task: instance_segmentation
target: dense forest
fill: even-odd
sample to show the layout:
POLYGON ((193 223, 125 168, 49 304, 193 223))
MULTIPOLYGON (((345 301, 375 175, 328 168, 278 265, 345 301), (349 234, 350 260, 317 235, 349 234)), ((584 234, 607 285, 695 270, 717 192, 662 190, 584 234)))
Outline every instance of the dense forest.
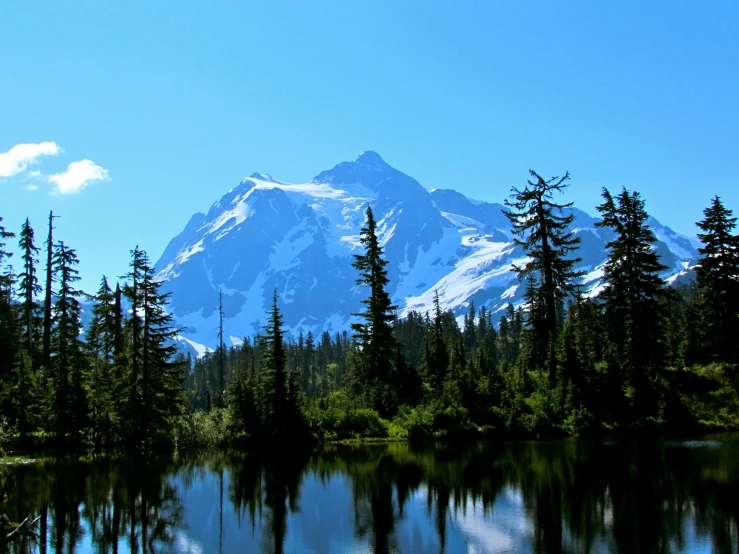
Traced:
POLYGON ((578 240, 569 229, 573 217, 555 197, 565 191, 570 176, 545 180, 533 171, 525 187, 512 189, 505 213, 512 224, 516 244, 528 254, 525 265, 513 267, 526 291, 524 304, 495 314, 473 305, 462 319, 441 309, 437 293, 433 313, 412 312, 400 319, 388 293, 387 265, 369 206, 361 233, 361 253, 353 257, 358 283, 368 292, 350 332, 285 336, 276 292, 263 334, 245 338, 239 347, 220 346, 197 360, 178 353, 173 338, 178 335, 148 255, 138 247, 131 252, 130 271, 114 283, 103 277, 96 293, 90 296, 75 288, 79 278, 76 251, 55 238, 52 213, 43 245, 27 219, 17 235, 0 225, 0 446, 16 449, 132 448, 222 446, 304 439, 308 441, 361 437, 432 438, 490 433, 539 436, 645 430, 692 433, 706 430, 739 428, 739 238, 733 213, 714 197, 699 224, 702 246, 693 281, 675 287, 663 281, 644 200, 637 191, 602 192, 600 231, 610 238, 600 293, 589 297, 578 285, 578 240), (83 327, 82 304, 91 308, 91 322, 83 327), (18 238, 17 264, 7 245, 18 238))

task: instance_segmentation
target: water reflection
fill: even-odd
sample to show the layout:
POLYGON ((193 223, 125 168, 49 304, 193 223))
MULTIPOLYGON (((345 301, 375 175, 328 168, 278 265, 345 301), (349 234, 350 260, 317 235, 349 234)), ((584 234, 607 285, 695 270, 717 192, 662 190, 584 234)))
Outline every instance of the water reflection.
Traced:
POLYGON ((335 446, 311 452, 293 450, 231 454, 212 452, 148 456, 124 455, 44 460, 34 464, 0 465, 0 492, 8 495, 0 508, 16 521, 29 515, 40 516, 38 541, 27 537, 6 547, 8 552, 219 553, 252 551, 275 552, 507 552, 739 552, 739 438, 727 436, 714 439, 688 442, 650 440, 619 442, 578 440, 508 443, 482 443, 471 446, 437 445, 416 449, 404 444, 353 447, 335 446))

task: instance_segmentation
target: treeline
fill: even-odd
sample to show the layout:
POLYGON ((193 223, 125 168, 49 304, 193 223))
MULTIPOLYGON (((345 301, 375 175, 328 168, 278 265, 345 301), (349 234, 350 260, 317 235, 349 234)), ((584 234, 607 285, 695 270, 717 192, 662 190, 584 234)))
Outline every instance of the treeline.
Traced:
POLYGON ((470 305, 460 324, 453 313, 442 309, 437 293, 431 313, 412 312, 400 320, 388 294, 387 266, 370 207, 361 234, 362 253, 353 257, 359 283, 369 292, 351 332, 285 337, 275 294, 264 333, 228 349, 221 340, 215 351, 195 360, 176 354, 174 327, 147 254, 137 248, 131 252, 130 272, 113 286, 104 278, 92 301, 91 323, 83 330, 75 251, 54 240, 52 215, 45 245, 45 287, 39 286, 38 248, 28 220, 19 233, 20 271, 15 274, 6 245, 15 235, 0 226, 0 308, 0 403, 3 419, 0 438, 30 445, 53 444, 63 449, 83 445, 148 447, 177 444, 183 446, 295 439, 299 437, 426 436, 471 432, 583 433, 647 427, 691 431, 713 428, 739 428, 739 241, 734 214, 714 197, 700 222, 701 255, 692 284, 672 287, 659 277, 666 268, 659 261, 644 202, 638 192, 623 190, 615 196, 604 189, 599 233, 607 240, 608 255, 597 296, 587 296, 578 284, 583 274, 577 254, 579 240, 569 229, 574 217, 553 196, 565 190, 569 176, 546 180, 533 172, 524 189, 513 189, 505 213, 511 221, 516 244, 527 253, 526 264, 514 267, 525 289, 523 305, 496 313, 470 305))
POLYGON ((39 284, 38 256, 40 251, 31 224, 26 220, 19 233, 20 272, 16 274, 8 262, 12 254, 6 250, 7 241, 15 236, 0 225, 0 266, 7 267, 0 280, 0 405, 2 416, 0 438, 14 438, 18 446, 37 445, 71 448, 84 445, 148 447, 169 442, 172 417, 182 413, 186 404, 182 384, 187 367, 172 341, 177 332, 165 307, 167 296, 160 293, 150 261, 145 252, 137 248, 131 252, 130 270, 113 290, 104 276, 97 294, 90 296, 75 288, 79 279, 77 254, 63 242, 53 240, 53 217, 50 213, 48 234, 45 246, 46 269, 44 289, 39 284), (82 303, 87 297, 93 300, 91 320, 86 330, 82 327, 82 303))

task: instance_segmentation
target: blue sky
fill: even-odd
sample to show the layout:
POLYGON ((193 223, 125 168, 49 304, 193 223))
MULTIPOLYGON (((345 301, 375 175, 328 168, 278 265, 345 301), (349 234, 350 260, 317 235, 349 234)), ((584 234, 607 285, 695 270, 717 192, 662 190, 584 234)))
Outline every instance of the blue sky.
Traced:
POLYGON ((114 276, 125 273, 129 250, 138 244, 155 260, 195 211, 204 211, 244 176, 260 170, 286 181, 301 182, 370 148, 429 188, 454 188, 479 200, 502 201, 512 185, 523 185, 530 167, 545 175, 573 174, 568 200, 593 213, 602 186, 641 190, 650 212, 673 229, 691 233, 713 194, 721 195, 729 207, 739 211, 739 6, 736 1, 689 2, 493 1, 315 0, 256 2, 69 2, 5 2, 0 9, 0 211, 7 227, 17 232, 26 215, 41 236, 49 209, 60 215, 57 236, 79 252, 85 290, 94 290, 102 273, 114 276))

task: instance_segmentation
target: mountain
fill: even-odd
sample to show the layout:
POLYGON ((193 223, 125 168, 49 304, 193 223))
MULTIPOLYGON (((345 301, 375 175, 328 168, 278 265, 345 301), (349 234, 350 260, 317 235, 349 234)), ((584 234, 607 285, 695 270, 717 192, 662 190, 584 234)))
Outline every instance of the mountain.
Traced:
MULTIPOLYGON (((156 265, 158 279, 164 280, 163 290, 172 294, 170 307, 177 323, 184 328, 181 338, 199 354, 218 344, 218 293, 223 291, 224 341, 234 344, 262 330, 273 290, 278 293, 286 327, 291 333, 347 330, 368 291, 354 283, 358 275, 351 265, 353 254, 361 252, 359 236, 367 204, 371 204, 377 223, 378 234, 387 256, 391 295, 402 316, 411 310, 430 311, 435 288, 439 293, 442 307, 460 314, 468 311, 470 301, 495 312, 520 303, 523 290, 510 265, 525 262, 525 253, 512 243, 511 225, 502 213, 503 205, 473 200, 454 190, 427 189, 411 177, 388 165, 376 152, 363 152, 355 161, 341 163, 303 184, 288 184, 258 172, 244 179, 204 213, 194 214, 181 233, 170 242, 156 265)), ((592 295, 599 291, 610 231, 594 227, 598 219, 574 208, 573 232, 583 241, 577 255, 583 259, 580 268, 588 272, 582 281, 592 295)), ((649 224, 660 241, 655 246, 668 270, 663 277, 673 281, 685 275, 697 256, 697 239, 677 233, 650 217, 649 224)))

